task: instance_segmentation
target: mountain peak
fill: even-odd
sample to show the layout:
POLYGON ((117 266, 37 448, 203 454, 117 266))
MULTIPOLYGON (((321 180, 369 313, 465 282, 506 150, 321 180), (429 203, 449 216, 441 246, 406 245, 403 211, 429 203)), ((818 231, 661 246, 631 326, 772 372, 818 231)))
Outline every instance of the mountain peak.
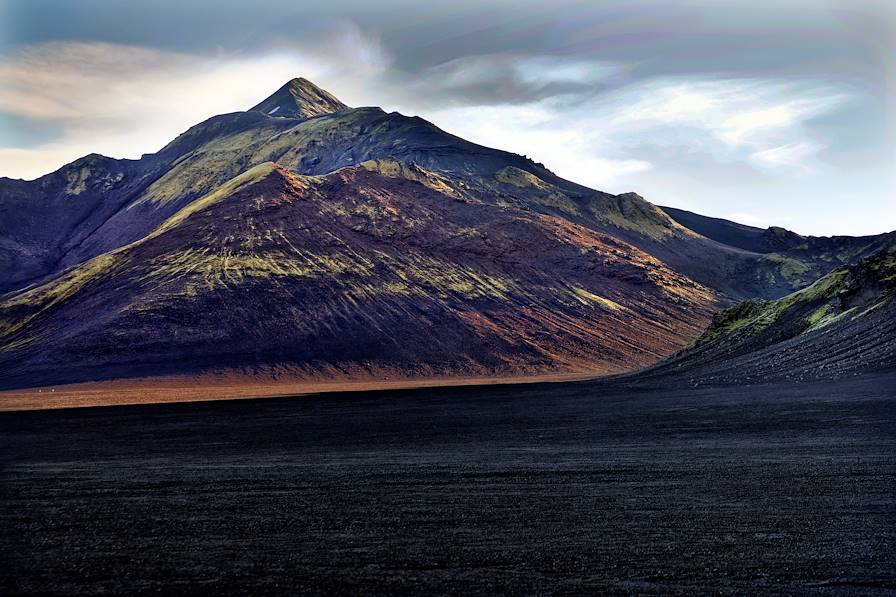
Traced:
POLYGON ((250 111, 259 111, 273 117, 300 118, 304 119, 346 110, 350 108, 328 92, 319 87, 309 80, 302 78, 293 78, 260 103, 253 107, 250 111))

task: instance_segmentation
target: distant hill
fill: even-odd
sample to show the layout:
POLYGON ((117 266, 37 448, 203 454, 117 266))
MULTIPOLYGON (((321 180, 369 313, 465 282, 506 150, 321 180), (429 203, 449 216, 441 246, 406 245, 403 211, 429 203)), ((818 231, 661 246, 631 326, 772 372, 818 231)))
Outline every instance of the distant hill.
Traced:
POLYGON ((774 226, 764 229, 745 225, 719 218, 713 218, 670 207, 660 208, 682 226, 725 245, 764 255, 769 259, 781 261, 784 271, 789 268, 795 279, 802 279, 807 283, 824 274, 837 265, 853 263, 882 249, 896 245, 896 232, 859 237, 841 236, 823 237, 803 236, 783 228, 774 226))
POLYGON ((719 313, 701 337, 675 357, 659 365, 642 377, 650 378, 676 377, 695 385, 717 385, 751 383, 779 380, 803 381, 815 379, 835 379, 876 371, 896 371, 896 251, 885 250, 863 259, 855 265, 838 268, 806 288, 774 301, 752 300, 719 313))

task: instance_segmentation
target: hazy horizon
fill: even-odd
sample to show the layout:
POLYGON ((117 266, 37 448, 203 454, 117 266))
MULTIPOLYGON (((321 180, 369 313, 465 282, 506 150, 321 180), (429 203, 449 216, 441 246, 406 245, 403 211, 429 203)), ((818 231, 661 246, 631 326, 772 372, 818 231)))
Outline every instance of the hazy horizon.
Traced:
POLYGON ((0 176, 34 179, 90 152, 128 159, 156 151, 190 126, 218 113, 248 109, 294 76, 304 76, 353 106, 373 105, 425 118, 446 130, 477 143, 528 155, 567 179, 608 192, 636 191, 652 202, 757 226, 780 225, 803 234, 870 234, 896 230, 893 77, 895 10, 883 2, 710 3, 706 2, 562 3, 546 8, 535 3, 477 2, 445 7, 420 7, 403 1, 371 6, 346 1, 315 8, 274 1, 262 13, 233 2, 161 2, 151 6, 120 6, 101 0, 73 5, 49 0, 0 4, 0 176))

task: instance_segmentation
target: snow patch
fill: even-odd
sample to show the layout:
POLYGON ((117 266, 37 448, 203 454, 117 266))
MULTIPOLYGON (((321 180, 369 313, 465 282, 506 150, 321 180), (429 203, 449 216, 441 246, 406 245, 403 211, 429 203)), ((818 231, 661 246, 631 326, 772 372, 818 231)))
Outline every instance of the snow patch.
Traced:
POLYGON ((267 113, 270 115, 272 115, 280 109, 280 106, 276 106, 276 107, 267 113))

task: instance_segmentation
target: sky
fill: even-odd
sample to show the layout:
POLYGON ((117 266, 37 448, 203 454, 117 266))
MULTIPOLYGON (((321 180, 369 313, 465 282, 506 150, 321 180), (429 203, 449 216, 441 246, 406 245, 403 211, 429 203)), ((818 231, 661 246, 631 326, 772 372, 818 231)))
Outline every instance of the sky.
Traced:
POLYGON ((0 176, 33 179, 91 152, 127 159, 158 150, 186 128, 215 114, 248 109, 293 77, 305 76, 352 106, 377 106, 428 119, 445 130, 476 142, 529 156, 567 179, 611 193, 634 191, 655 203, 762 227, 780 225, 806 235, 872 234, 896 230, 896 2, 889 0, 728 0, 526 1, 483 0, 434 3, 405 0, 301 2, 295 0, 229 1, 0 0, 0 176))

